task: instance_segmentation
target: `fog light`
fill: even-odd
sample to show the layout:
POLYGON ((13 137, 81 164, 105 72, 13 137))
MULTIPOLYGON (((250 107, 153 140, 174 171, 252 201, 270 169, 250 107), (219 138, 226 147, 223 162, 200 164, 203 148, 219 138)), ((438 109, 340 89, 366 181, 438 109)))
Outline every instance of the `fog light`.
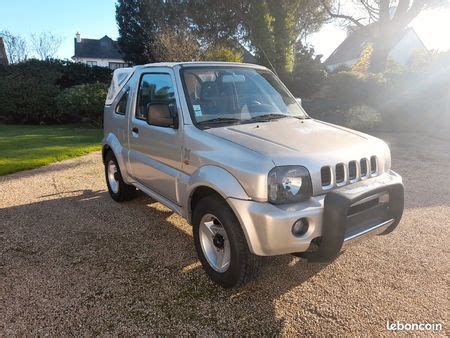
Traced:
POLYGON ((309 225, 308 220, 305 218, 301 218, 294 223, 292 227, 292 232, 294 236, 303 236, 308 231, 309 225))

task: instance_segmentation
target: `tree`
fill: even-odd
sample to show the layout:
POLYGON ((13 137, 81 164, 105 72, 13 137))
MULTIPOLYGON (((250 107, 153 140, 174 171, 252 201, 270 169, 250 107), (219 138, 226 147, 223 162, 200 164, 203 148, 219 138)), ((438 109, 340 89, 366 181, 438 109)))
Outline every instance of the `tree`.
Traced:
POLYGON ((19 35, 15 35, 5 29, 4 31, 0 31, 0 35, 3 39, 6 47, 6 52, 8 57, 9 63, 13 64, 15 63, 19 63, 26 60, 28 55, 28 47, 25 39, 19 35))
POLYGON ((314 56, 315 53, 313 48, 311 47, 298 44, 295 54, 295 61, 293 70, 289 80, 286 83, 293 94, 297 97, 304 99, 312 98, 316 94, 318 93, 323 86, 327 76, 326 68, 319 58, 322 56, 314 56))
POLYGON ((255 49, 258 55, 265 65, 273 66, 282 78, 283 78, 292 71, 294 66, 295 43, 321 27, 325 20, 326 13, 323 6, 318 1, 312 0, 251 0, 250 5, 248 26, 250 43, 255 49))
MULTIPOLYGON (((216 0, 119 0, 116 9, 117 20, 119 28, 119 46, 126 56, 127 60, 137 63, 141 63, 159 60, 154 51, 160 34, 169 28, 178 32, 189 32, 200 44, 201 50, 205 51, 212 45, 221 43, 240 42, 249 45, 256 53, 262 63, 272 67, 282 76, 292 71, 294 63, 294 55, 295 43, 310 33, 318 30, 326 18, 327 13, 321 3, 315 0, 230 0, 226 1, 216 0)), ((324 0, 327 5, 330 0, 324 0)))
POLYGON ((370 43, 363 51, 359 59, 352 67, 352 71, 363 73, 367 73, 369 70, 370 60, 372 56, 373 50, 372 46, 370 43))
POLYGON ((235 47, 225 43, 220 42, 209 46, 209 47, 202 56, 202 59, 206 61, 213 61, 234 62, 243 62, 243 53, 235 47))
POLYGON ((61 45, 62 39, 60 36, 57 36, 50 32, 42 32, 39 34, 32 34, 31 37, 32 46, 34 51, 41 60, 47 60, 53 58, 56 54, 61 45))
POLYGON ((153 55, 156 60, 163 60, 168 62, 185 61, 190 61, 198 59, 200 52, 199 44, 195 37, 187 31, 179 31, 167 28, 158 35, 155 40, 153 55))
POLYGON ((163 47, 156 45, 160 42, 161 34, 172 30, 179 32, 189 31, 188 26, 187 17, 184 13, 186 9, 186 2, 182 0, 119 0, 116 5, 116 18, 119 30, 118 44, 125 57, 126 61, 137 64, 141 64, 151 62, 162 61, 160 52, 163 47))
POLYGON ((373 49, 370 60, 369 70, 373 72, 381 72, 385 70, 387 63, 389 53, 398 40, 398 38, 411 22, 423 10, 441 5, 448 4, 448 0, 354 0, 361 10, 355 14, 345 13, 341 12, 341 1, 336 1, 333 7, 329 6, 325 0, 321 0, 322 4, 327 12, 330 18, 342 20, 348 24, 367 31, 368 35, 370 36, 373 49), (361 17, 357 17, 360 13, 363 13, 361 17))
MULTIPOLYGON (((212 42, 231 40, 243 42, 251 46, 262 63, 274 69, 280 76, 284 77, 292 71, 294 64, 295 43, 304 38, 309 34, 319 29, 324 22, 327 14, 322 4, 315 0, 232 0, 228 1, 208 0, 190 0, 188 8, 188 13, 192 19, 194 29, 199 32, 201 37, 212 42)), ((325 4, 330 4, 329 0, 325 0, 325 4)))

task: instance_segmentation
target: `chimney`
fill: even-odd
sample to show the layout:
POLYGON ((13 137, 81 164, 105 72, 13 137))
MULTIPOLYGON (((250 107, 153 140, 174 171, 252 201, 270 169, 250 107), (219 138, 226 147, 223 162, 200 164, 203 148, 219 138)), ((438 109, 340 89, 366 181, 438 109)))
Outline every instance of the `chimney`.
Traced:
POLYGON ((76 35, 76 39, 77 43, 81 43, 81 36, 79 32, 77 32, 76 35))

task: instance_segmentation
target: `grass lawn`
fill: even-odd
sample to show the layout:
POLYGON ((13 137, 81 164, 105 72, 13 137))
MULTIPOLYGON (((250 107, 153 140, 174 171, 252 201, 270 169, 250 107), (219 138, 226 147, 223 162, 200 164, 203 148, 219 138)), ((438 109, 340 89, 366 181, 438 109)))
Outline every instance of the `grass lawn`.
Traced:
POLYGON ((100 143, 104 132, 100 129, 95 129, 78 125, 52 126, 33 126, 11 125, 0 125, 0 175, 3 175, 23 170, 39 167, 54 162, 86 154, 93 151, 102 149, 100 143))

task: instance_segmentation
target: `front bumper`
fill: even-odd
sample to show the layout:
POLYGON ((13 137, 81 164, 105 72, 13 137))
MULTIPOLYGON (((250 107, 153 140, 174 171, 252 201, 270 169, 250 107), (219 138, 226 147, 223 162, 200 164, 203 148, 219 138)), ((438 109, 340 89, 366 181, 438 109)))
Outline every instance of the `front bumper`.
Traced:
POLYGON ((288 205, 281 205, 229 198, 228 201, 238 218, 242 226, 251 252, 261 256, 268 256, 299 252, 304 252, 309 260, 318 261, 326 261, 335 258, 346 245, 370 235, 389 233, 397 226, 402 216, 404 200, 402 178, 392 170, 379 176, 342 187, 324 195, 316 196, 305 202, 288 205), (292 226, 299 218, 307 218, 309 225, 308 231, 303 236, 294 236, 292 232, 292 226), (315 250, 311 251, 313 241, 315 250))

